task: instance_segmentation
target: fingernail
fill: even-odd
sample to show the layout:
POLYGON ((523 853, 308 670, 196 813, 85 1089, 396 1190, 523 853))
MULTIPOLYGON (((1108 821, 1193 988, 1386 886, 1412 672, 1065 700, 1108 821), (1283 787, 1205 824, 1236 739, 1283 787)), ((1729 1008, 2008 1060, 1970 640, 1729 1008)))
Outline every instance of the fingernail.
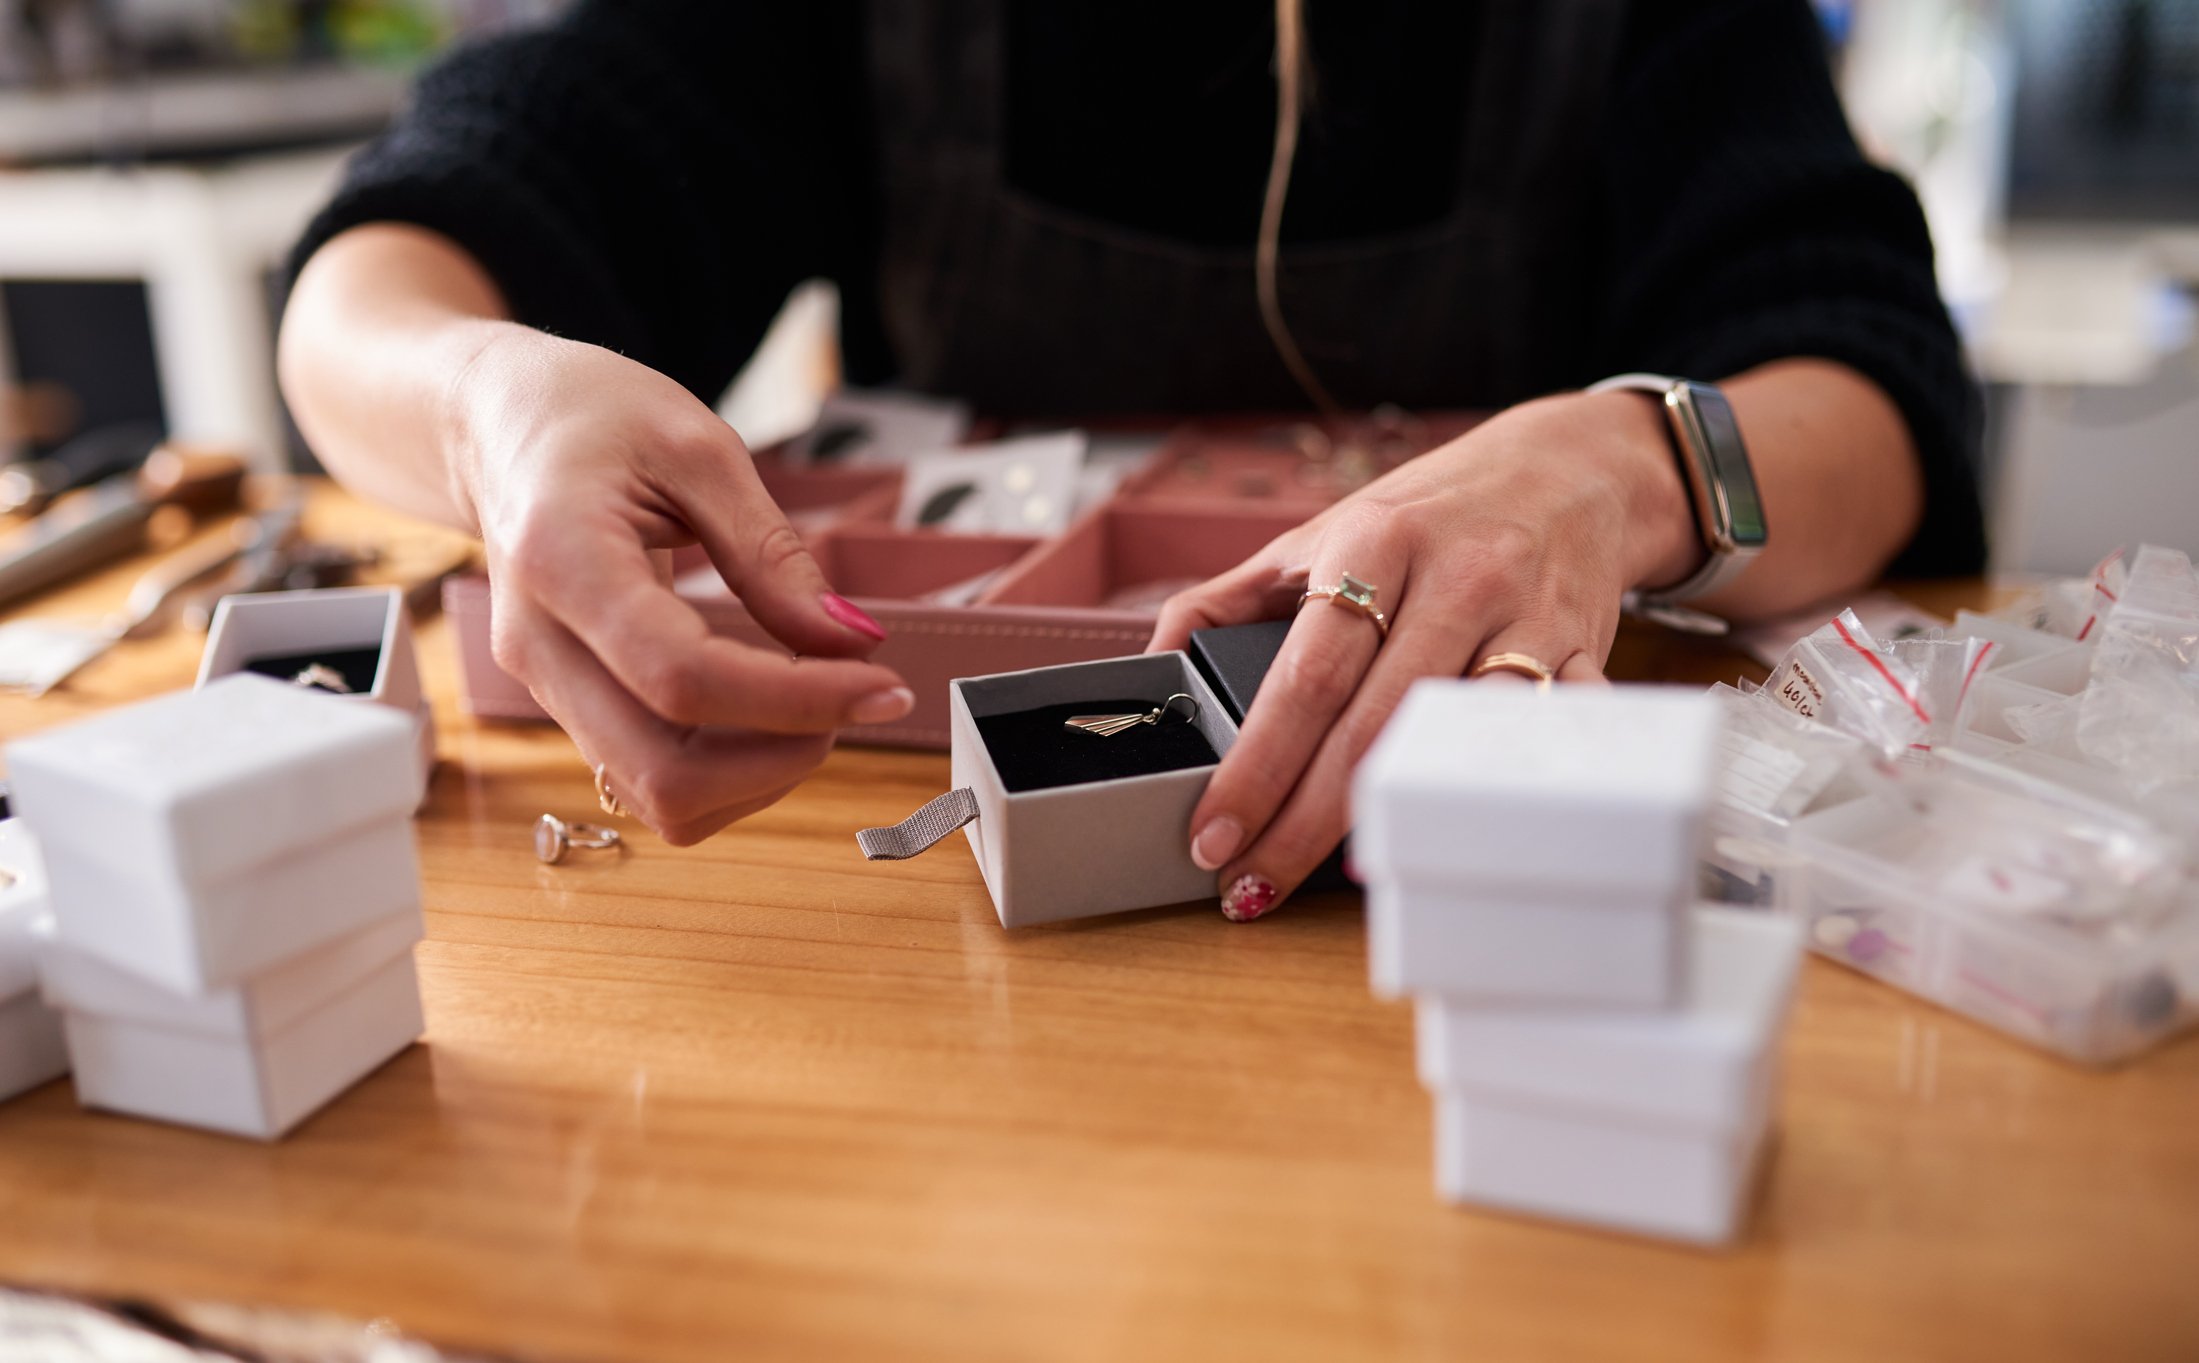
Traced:
POLYGON ((1265 878, 1256 874, 1248 873, 1239 877, 1222 897, 1221 910, 1225 917, 1235 922, 1248 922, 1263 916, 1275 906, 1277 895, 1276 887, 1265 878))
POLYGON ((873 725, 889 723, 907 716, 914 709, 915 697, 913 691, 905 687, 897 687, 872 693, 858 700, 849 713, 850 722, 859 725, 873 725))
POLYGON ((1199 869, 1207 871, 1217 870, 1235 855, 1243 842, 1243 829, 1237 821, 1227 816, 1219 816, 1208 821, 1193 839, 1190 850, 1191 859, 1199 869))
POLYGON ((827 614, 844 627, 883 642, 887 637, 886 631, 873 617, 845 598, 835 593, 828 592, 821 595, 821 601, 827 614))

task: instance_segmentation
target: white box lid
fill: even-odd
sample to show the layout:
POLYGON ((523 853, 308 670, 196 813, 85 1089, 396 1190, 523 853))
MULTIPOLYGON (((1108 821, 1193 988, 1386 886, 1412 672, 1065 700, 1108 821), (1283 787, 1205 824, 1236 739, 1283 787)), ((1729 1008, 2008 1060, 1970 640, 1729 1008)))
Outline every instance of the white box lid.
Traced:
POLYGON ((419 795, 412 719, 381 706, 337 704, 324 695, 255 675, 237 675, 193 691, 173 693, 12 742, 6 750, 13 806, 49 848, 130 864, 134 874, 172 879, 187 885, 210 883, 379 817, 408 817, 419 795))
POLYGON ((1689 975, 1681 1004, 1670 1011, 1630 1011, 1479 1007, 1423 995, 1416 1007, 1418 1059, 1423 1084, 1440 1091, 1485 1091, 1611 1114, 1618 1119, 1661 1121, 1696 1127, 1733 1127, 1749 1121, 1769 1073, 1799 967, 1803 933, 1798 920, 1769 912, 1697 906, 1688 927, 1689 975))
POLYGON ((44 1001, 54 1009, 176 1030, 256 1041, 274 1035, 406 952, 425 936, 422 915, 415 909, 394 915, 267 969, 236 987, 200 994, 183 992, 145 978, 54 939, 50 930, 40 935, 44 1001))
POLYGON ((1483 885, 1660 887, 1692 881, 1704 814, 1714 799, 1717 738, 1722 716, 1715 699, 1699 690, 1650 686, 1529 688, 1443 680, 1416 682, 1358 770, 1354 785, 1354 858, 1368 875, 1395 882, 1471 881, 1483 885))
POLYGON ((19 818, 0 821, 0 868, 14 878, 0 892, 0 1004, 29 991, 37 986, 38 972, 34 926, 47 915, 48 897, 42 859, 35 840, 19 818))

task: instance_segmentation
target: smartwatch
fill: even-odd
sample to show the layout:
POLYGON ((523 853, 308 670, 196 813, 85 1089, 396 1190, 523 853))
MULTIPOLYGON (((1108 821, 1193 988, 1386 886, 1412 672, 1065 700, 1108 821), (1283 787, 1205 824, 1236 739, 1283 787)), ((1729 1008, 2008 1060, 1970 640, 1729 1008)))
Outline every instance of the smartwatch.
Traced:
POLYGON ((1632 389, 1659 395, 1671 429, 1675 455, 1706 556, 1702 566, 1677 585, 1634 594, 1635 604, 1652 613, 1709 593, 1737 577, 1766 544, 1766 523, 1751 462, 1730 404, 1717 387, 1681 378, 1630 372, 1602 380, 1585 390, 1592 393, 1632 389))

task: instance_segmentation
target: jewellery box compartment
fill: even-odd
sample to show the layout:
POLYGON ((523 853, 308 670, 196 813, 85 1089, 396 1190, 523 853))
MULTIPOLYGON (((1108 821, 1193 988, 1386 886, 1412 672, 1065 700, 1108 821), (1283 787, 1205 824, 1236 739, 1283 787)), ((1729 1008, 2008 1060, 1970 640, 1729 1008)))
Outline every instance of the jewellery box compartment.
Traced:
POLYGON ((836 524, 889 522, 898 499, 902 477, 898 467, 841 465, 797 465, 770 454, 756 455, 753 463, 766 490, 804 540, 812 540, 818 534, 836 524))
POLYGON ((1224 509, 1288 509, 1308 518, 1355 488, 1369 473, 1379 473, 1456 437, 1482 420, 1478 414, 1444 413, 1387 425, 1364 417, 1325 421, 1278 419, 1208 420, 1174 432, 1158 456, 1123 482, 1120 494, 1127 499, 1224 509), (1349 440, 1358 440, 1373 453, 1373 462, 1354 461, 1339 450, 1349 440))
MULTIPOLYGON (((1189 819, 1214 770, 1213 762, 1170 770, 1037 788, 1011 789, 980 725, 988 719, 1055 706, 1129 710, 1128 699, 1150 710, 1177 693, 1192 697, 1197 710, 1187 719, 1219 761, 1234 741, 1238 727, 1186 654, 1172 651, 954 680, 952 687, 952 786, 970 791, 977 818, 963 826, 1003 926, 1016 927, 1208 899, 1215 895, 1214 876, 1190 861, 1189 819)), ((1115 754, 1108 745, 1135 744, 1154 736, 1150 727, 1141 724, 1114 736, 1061 732, 1063 743, 1089 744, 1096 759, 1115 754)), ((1176 724, 1182 703, 1160 722, 1176 724)))
POLYGON ((975 580, 1002 572, 1044 543, 1034 537, 904 530, 881 524, 841 526, 821 536, 813 549, 833 589, 850 599, 885 603, 958 604, 962 602, 933 600, 936 594, 964 587, 968 600, 981 596, 984 586, 975 580))
POLYGON ((1137 615, 1150 620, 1167 596, 1233 568, 1278 536, 1304 523, 1311 509, 1212 509, 1120 500, 1104 504, 1009 570, 980 598, 980 605, 1086 609, 1137 615))

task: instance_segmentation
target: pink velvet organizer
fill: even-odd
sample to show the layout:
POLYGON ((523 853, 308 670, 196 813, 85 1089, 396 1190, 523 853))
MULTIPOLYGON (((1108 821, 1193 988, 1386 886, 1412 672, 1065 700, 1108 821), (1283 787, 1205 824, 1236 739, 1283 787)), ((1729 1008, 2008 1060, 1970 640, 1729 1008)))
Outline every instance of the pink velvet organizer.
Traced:
MULTIPOLYGON (((813 550, 833 587, 875 617, 888 633, 874 660, 901 673, 918 696, 914 712, 895 724, 849 729, 847 742, 945 750, 949 745, 949 681, 1142 652, 1166 595, 1227 570, 1331 503, 1345 488, 1334 469, 1302 453, 1296 428, 1248 418, 1178 430, 1107 499, 1051 540, 904 530, 891 524, 900 481, 897 469, 862 467, 796 468, 759 455, 764 481, 813 550)), ((458 643, 463 708, 474 716, 524 720, 547 718, 527 689, 497 666, 492 655, 488 580, 472 574, 448 581, 443 597, 458 643)), ((718 633, 778 649, 696 553, 682 556, 679 589, 718 633)), ((1428 418, 1401 459, 1471 426, 1471 416, 1428 418)))

